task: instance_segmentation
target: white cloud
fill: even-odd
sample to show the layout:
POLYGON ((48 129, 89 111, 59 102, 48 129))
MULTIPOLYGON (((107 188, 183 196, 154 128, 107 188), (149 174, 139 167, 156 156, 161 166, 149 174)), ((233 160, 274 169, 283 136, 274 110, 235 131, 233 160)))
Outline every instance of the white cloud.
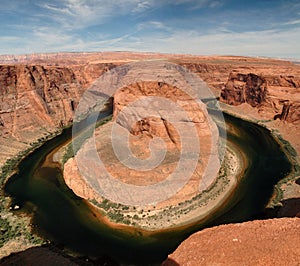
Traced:
POLYGON ((21 38, 16 36, 0 36, 0 42, 13 42, 21 40, 21 38))
POLYGON ((133 13, 140 13, 145 11, 151 8, 156 5, 154 0, 143 1, 145 0, 129 0, 125 1, 121 0, 62 0, 55 4, 47 2, 43 2, 42 4, 38 5, 46 11, 42 14, 49 19, 53 19, 63 27, 70 30, 78 29, 97 24, 101 24, 116 16, 123 15, 133 13))
POLYGON ((73 36, 59 31, 58 30, 54 31, 53 30, 52 28, 43 27, 39 27, 39 28, 33 30, 33 35, 36 41, 37 39, 39 44, 43 43, 43 45, 51 47, 52 46, 60 45, 71 42, 74 38, 73 36))
POLYGON ((299 20, 295 20, 289 21, 283 24, 286 25, 293 25, 300 24, 300 20, 298 19, 299 20))
POLYGON ((170 3, 173 3, 177 5, 182 4, 189 4, 190 6, 190 10, 200 9, 206 7, 214 8, 219 7, 223 5, 222 1, 214 0, 215 1, 207 0, 200 0, 196 1, 192 0, 171 0, 170 3))
POLYGON ((72 14, 68 8, 63 8, 57 7, 53 5, 45 3, 41 4, 39 4, 40 7, 50 11, 56 12, 66 15, 72 15, 72 14))
POLYGON ((210 8, 215 8, 220 7, 224 4, 220 1, 212 1, 209 5, 210 8))
MULTIPOLYGON (((27 20, 28 24, 21 26, 21 24, 11 25, 6 25, 10 31, 25 32, 28 37, 0 36, 0 53, 38 52, 67 51, 123 50, 151 51, 160 52, 202 54, 224 54, 273 56, 288 57, 295 54, 300 59, 300 52, 298 48, 300 41, 300 20, 290 20, 284 25, 293 25, 293 29, 286 27, 285 31, 250 31, 239 33, 231 31, 231 20, 222 23, 212 28, 203 29, 189 26, 196 25, 197 18, 191 18, 187 27, 179 17, 168 20, 160 21, 155 19, 147 21, 137 16, 143 16, 147 11, 169 4, 175 5, 184 4, 191 8, 216 7, 221 5, 224 1, 192 0, 166 0, 160 2, 153 0, 57 0, 40 1, 39 7, 43 10, 27 20), (87 32, 81 36, 81 32, 89 26, 104 23, 111 19, 117 19, 122 15, 135 15, 135 22, 127 26, 127 32, 117 35, 116 31, 103 30, 87 32), (192 28, 196 30, 188 30, 192 28)), ((282 28, 283 23, 278 22, 271 28, 282 28)))
MULTIPOLYGON (((45 27, 34 29, 32 36, 25 41, 16 37, 4 36, 0 37, 1 47, 0 52, 3 53, 17 53, 26 51, 26 53, 41 52, 76 51, 114 51, 118 50, 162 52, 169 53, 184 53, 206 55, 216 54, 225 55, 238 55, 261 56, 280 57, 300 59, 300 52, 298 48, 300 41, 300 27, 284 31, 269 30, 267 31, 252 31, 240 33, 232 32, 221 32, 202 35, 198 32, 185 30, 176 30, 171 32, 163 31, 155 33, 149 33, 143 31, 111 38, 106 35, 93 35, 93 39, 86 40, 81 37, 64 33, 66 32, 45 27), (23 41, 22 47, 11 47, 12 42, 18 42, 23 41), (14 49, 10 52, 9 49, 14 49)), ((153 21, 153 25, 158 27, 163 26, 153 21)))
MULTIPOLYGON (((54 20, 66 29, 79 29, 88 26, 103 23, 114 17, 118 17, 120 15, 128 15, 132 14, 136 15, 167 5, 189 4, 190 9, 198 9, 204 7, 209 7, 213 8, 221 5, 221 1, 217 0, 212 1, 206 0, 201 0, 197 1, 191 0, 169 0, 160 2, 153 0, 75 0, 68 0, 54 1, 50 2, 49 0, 36 5, 45 10, 42 15, 54 20)), ((39 14, 35 16, 42 16, 39 14)))
POLYGON ((143 12, 148 9, 151 8, 151 7, 153 3, 152 3, 149 1, 140 1, 135 5, 137 6, 133 8, 132 12, 134 13, 138 13, 143 12))
POLYGON ((137 31, 142 31, 147 29, 151 29, 167 31, 172 31, 172 28, 159 21, 147 21, 142 23, 141 23, 137 25, 137 31))

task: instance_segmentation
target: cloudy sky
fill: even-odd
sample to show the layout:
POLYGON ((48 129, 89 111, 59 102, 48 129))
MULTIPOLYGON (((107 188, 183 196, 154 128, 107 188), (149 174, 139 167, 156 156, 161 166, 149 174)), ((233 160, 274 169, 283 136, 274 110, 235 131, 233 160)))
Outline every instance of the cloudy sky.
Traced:
POLYGON ((280 57, 300 59, 300 0, 197 0, 73 0, 1 0, 0 15, 0 54, 16 54, 46 52, 69 51, 144 51, 171 53, 184 53, 205 55, 218 54, 280 57))

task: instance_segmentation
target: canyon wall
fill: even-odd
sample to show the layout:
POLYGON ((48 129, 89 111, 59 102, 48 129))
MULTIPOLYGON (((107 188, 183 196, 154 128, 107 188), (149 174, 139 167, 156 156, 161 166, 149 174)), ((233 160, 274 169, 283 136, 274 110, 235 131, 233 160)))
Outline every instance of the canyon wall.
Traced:
POLYGON ((264 117, 268 119, 279 119, 291 123, 300 123, 300 76, 275 74, 271 75, 267 72, 258 74, 250 73, 244 73, 236 70, 230 73, 228 80, 221 91, 220 98, 221 101, 234 106, 240 105, 246 103, 264 113, 264 117))
POLYGON ((39 65, 0 65, 0 144, 2 148, 0 152, 0 163, 2 163, 8 158, 15 155, 20 151, 28 147, 39 139, 71 123, 75 109, 84 90, 98 77, 104 72, 113 67, 113 64, 87 64, 71 67, 58 67, 39 65))
POLYGON ((299 123, 300 67, 284 61, 257 58, 235 57, 203 57, 175 55, 163 55, 147 53, 142 54, 121 52, 123 53, 69 53, 17 56, 0 56, 0 63, 7 63, 0 66, 0 143, 2 148, 0 152, 0 163, 3 164, 5 160, 16 155, 20 151, 29 147, 31 143, 72 122, 73 113, 83 92, 98 77, 104 72, 118 65, 137 60, 164 58, 179 64, 195 73, 207 83, 217 98, 220 96, 220 100, 226 103, 235 105, 246 104, 268 119, 278 119, 291 123, 299 123))

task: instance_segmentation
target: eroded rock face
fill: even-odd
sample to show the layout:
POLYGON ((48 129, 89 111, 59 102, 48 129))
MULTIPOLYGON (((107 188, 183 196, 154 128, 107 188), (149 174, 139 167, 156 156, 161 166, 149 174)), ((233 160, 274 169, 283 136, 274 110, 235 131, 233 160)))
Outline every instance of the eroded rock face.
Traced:
POLYGON ((278 75, 246 73, 235 71, 230 74, 230 75, 226 84, 222 90, 220 96, 220 100, 228 104, 236 106, 245 103, 247 103, 255 108, 264 115, 264 118, 272 119, 276 120, 277 119, 291 123, 299 123, 300 119, 300 97, 300 81, 299 77, 278 75))
MULTIPOLYGON (((142 97, 148 96, 151 97, 157 97, 157 108, 162 108, 162 114, 170 111, 175 112, 175 110, 168 110, 168 107, 163 105, 168 103, 160 102, 160 99, 168 99, 173 102, 188 113, 189 121, 193 123, 204 123, 206 119, 204 114, 196 102, 189 96, 182 91, 182 90, 164 83, 158 82, 144 82, 130 85, 117 91, 114 96, 114 111, 113 118, 116 119, 117 117, 124 108, 128 106, 130 109, 130 104, 142 97)), ((169 138, 174 143, 180 143, 179 136, 175 134, 175 129, 171 126, 170 121, 165 120, 162 115, 159 117, 143 117, 133 125, 130 122, 132 117, 127 117, 122 114, 122 118, 119 123, 126 127, 134 135, 140 135, 146 133, 150 136, 155 135, 161 137, 169 138)), ((144 113, 151 112, 151 106, 142 106, 148 104, 144 102, 141 106, 137 105, 132 107, 132 112, 126 112, 136 116, 139 112, 139 109, 148 108, 144 113)), ((179 111, 177 120, 180 121, 182 115, 180 111, 179 111)), ((174 118, 176 119, 176 114, 174 114, 174 118)), ((135 121, 136 117, 134 117, 135 121)))
POLYGON ((88 64, 84 66, 59 67, 36 65, 0 65, 0 142, 2 147, 2 151, 0 155, 0 161, 4 161, 8 157, 15 154, 19 150, 25 149, 31 143, 44 136, 72 122, 74 112, 82 94, 87 86, 101 74, 114 66, 111 64, 90 65, 88 64))
POLYGON ((262 105, 266 100, 268 93, 267 84, 266 80, 262 77, 252 73, 246 74, 238 73, 234 72, 230 74, 230 75, 225 87, 221 93, 221 99, 228 104, 234 105, 238 105, 242 103, 249 103, 252 107, 256 107, 262 105))
POLYGON ((17 67, 11 66, 1 66, 0 69, 1 76, 0 77, 2 89, 1 94, 1 119, 7 127, 4 133, 11 133, 20 136, 19 132, 32 127, 41 126, 49 126, 58 127, 66 124, 70 122, 72 117, 72 107, 71 102, 78 101, 79 95, 76 95, 76 91, 80 88, 75 89, 76 81, 74 73, 70 70, 65 68, 59 69, 49 69, 39 66, 21 66, 17 67), (13 125, 16 128, 8 128, 13 125))
POLYGON ((291 102, 287 100, 288 101, 281 101, 282 105, 282 109, 281 113, 275 115, 274 118, 275 120, 278 119, 292 123, 295 123, 300 121, 300 101, 291 102))
POLYGON ((299 230, 300 232, 300 218, 294 218, 292 219, 285 218, 278 219, 255 221, 238 224, 223 225, 203 230, 194 234, 184 241, 169 257, 167 261, 162 264, 168 266, 178 265, 183 266, 187 265, 192 266, 207 265, 222 265, 226 266, 241 265, 249 266, 256 265, 266 266, 281 265, 296 265, 299 263, 300 251, 299 230))

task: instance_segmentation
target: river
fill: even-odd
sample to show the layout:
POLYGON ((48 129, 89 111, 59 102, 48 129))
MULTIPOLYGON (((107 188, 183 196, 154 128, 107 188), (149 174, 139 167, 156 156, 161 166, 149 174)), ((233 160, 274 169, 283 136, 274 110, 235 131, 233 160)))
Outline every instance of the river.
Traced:
POLYGON ((71 128, 64 130, 62 134, 47 142, 24 159, 19 166, 19 173, 10 178, 4 187, 5 191, 12 199, 12 205, 19 205, 23 211, 31 215, 34 232, 47 239, 67 252, 93 258, 108 256, 121 263, 130 264, 159 264, 189 235, 203 228, 226 223, 240 222, 258 218, 273 194, 274 185, 291 171, 291 165, 286 156, 268 130, 258 125, 224 114, 227 128, 227 138, 238 145, 247 156, 249 164, 233 196, 211 217, 203 223, 198 223, 188 227, 165 232, 160 232, 146 235, 139 229, 128 231, 112 228, 98 220, 88 204, 73 193, 65 184, 59 167, 44 167, 43 163, 50 152, 65 144, 72 136, 71 128))

